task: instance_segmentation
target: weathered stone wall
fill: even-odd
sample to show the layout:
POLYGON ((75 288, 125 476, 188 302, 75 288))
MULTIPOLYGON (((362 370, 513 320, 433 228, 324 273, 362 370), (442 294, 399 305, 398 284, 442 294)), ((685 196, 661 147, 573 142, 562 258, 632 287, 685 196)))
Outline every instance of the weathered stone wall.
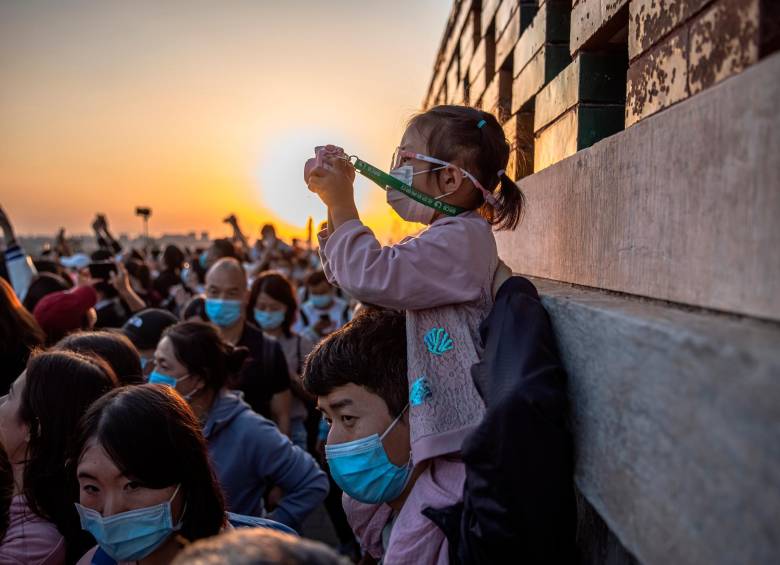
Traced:
POLYGON ((496 234, 501 255, 515 272, 534 277, 555 325, 570 381, 580 515, 578 535, 582 563, 722 564, 775 563, 780 552, 780 217, 780 23, 780 0, 463 0, 454 2, 424 106, 445 103, 469 104, 496 113, 513 148, 508 172, 525 192, 528 207, 518 230, 496 234))
POLYGON ((536 172, 590 145, 737 74, 780 47, 780 2, 773 0, 502 0, 455 0, 423 106, 448 103, 473 105, 495 113, 506 126, 507 136, 516 148, 511 169, 518 179, 536 172))

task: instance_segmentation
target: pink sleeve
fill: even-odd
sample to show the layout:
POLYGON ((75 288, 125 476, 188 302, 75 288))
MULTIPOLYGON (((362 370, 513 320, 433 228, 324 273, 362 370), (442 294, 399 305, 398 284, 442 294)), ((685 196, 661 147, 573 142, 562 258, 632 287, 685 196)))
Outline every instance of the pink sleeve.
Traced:
POLYGON ((480 218, 446 218, 438 221, 417 236, 391 246, 381 246, 371 230, 357 220, 346 222, 324 241, 324 254, 327 264, 326 275, 348 293, 361 301, 389 308, 416 310, 472 301, 478 298, 485 287, 489 287, 497 254, 495 242, 489 226, 480 218))

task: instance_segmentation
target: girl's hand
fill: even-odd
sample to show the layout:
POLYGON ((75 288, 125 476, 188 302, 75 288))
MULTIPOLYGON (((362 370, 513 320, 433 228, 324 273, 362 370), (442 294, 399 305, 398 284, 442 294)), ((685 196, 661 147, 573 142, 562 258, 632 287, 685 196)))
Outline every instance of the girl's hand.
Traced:
POLYGON ((308 174, 307 183, 309 189, 318 195, 328 208, 347 207, 354 207, 354 191, 353 186, 355 175, 354 167, 339 156, 344 154, 343 150, 331 145, 318 149, 316 160, 307 164, 305 175, 308 174))

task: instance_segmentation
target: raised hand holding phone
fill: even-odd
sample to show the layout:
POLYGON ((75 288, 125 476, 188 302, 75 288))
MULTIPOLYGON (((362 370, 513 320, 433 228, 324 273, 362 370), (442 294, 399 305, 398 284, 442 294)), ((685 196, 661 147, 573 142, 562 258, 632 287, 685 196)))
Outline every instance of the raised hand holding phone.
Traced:
POLYGON ((129 275, 124 264, 120 263, 112 264, 114 268, 109 275, 108 282, 116 289, 120 296, 125 302, 132 312, 136 312, 145 308, 146 304, 143 300, 133 289, 129 279, 129 275))

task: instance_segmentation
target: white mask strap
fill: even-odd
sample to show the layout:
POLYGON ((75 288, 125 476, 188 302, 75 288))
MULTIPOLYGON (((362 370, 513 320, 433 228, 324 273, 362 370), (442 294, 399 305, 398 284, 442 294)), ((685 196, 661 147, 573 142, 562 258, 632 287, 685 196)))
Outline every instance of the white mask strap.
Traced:
POLYGON ((190 374, 186 374, 183 376, 175 379, 177 384, 186 380, 190 378, 191 376, 190 374))
MULTIPOLYGON (((488 203, 494 206, 498 205, 494 195, 483 187, 479 181, 473 175, 463 168, 458 167, 462 174, 473 183, 476 188, 483 194, 483 196, 488 203)), ((442 168, 450 165, 455 166, 445 161, 421 154, 415 154, 414 158, 430 163, 442 165, 442 168)), ((436 199, 444 197, 445 195, 436 199)))
POLYGON ((403 416, 409 407, 409 403, 408 402, 399 415, 397 416, 386 430, 380 437, 380 441, 384 439, 386 436, 393 428, 403 416))
POLYGON ((421 174, 429 173, 437 171, 446 168, 446 166, 441 166, 430 169, 416 172, 413 172, 413 176, 415 176, 421 174))

